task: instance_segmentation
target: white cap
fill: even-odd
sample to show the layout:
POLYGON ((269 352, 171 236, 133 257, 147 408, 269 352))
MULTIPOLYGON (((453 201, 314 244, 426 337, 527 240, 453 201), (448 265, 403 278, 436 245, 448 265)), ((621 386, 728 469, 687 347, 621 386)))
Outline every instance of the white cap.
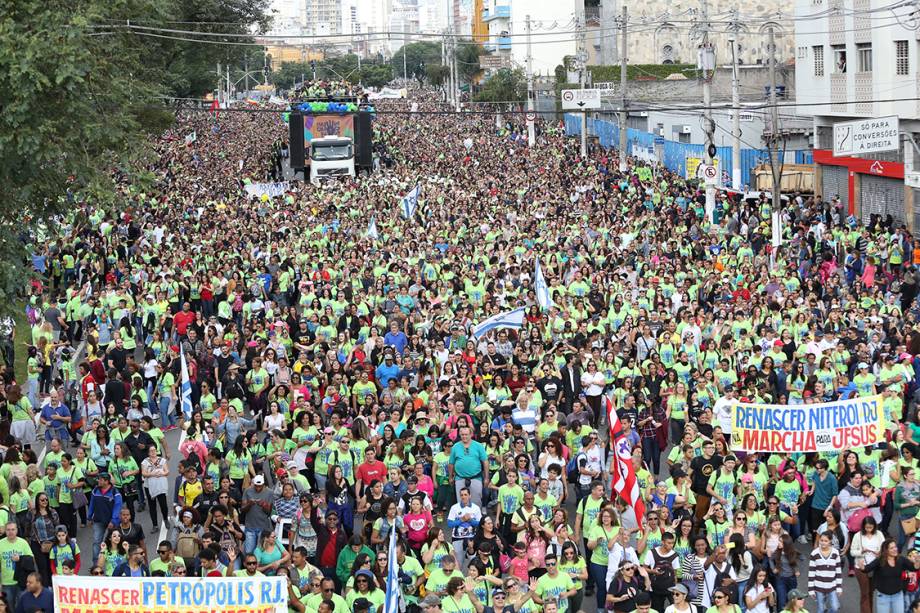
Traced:
POLYGON ((860 362, 858 365, 858 369, 868 369, 870 365, 865 362, 860 362))
POLYGON ((256 475, 252 480, 253 485, 263 485, 265 484, 265 480, 263 475, 256 475))

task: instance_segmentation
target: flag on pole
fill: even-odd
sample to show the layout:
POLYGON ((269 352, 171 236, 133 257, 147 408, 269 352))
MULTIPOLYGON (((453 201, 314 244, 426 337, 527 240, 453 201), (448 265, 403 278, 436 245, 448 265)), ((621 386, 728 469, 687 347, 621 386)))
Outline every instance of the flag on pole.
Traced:
POLYGON ((185 419, 190 421, 192 413, 192 401, 191 396, 192 390, 185 357, 184 352, 180 350, 181 368, 181 408, 185 419))
POLYGON ((368 224, 367 233, 367 237, 375 240, 379 240, 379 235, 376 224, 376 220, 372 217, 368 224))
POLYGON ((383 613, 400 613, 400 604, 401 588, 399 580, 399 565, 396 563, 397 559, 396 549, 397 537, 397 529, 393 525, 390 530, 389 546, 388 551, 388 560, 390 560, 386 581, 385 598, 383 613))
POLYGON ((218 99, 216 98, 215 98, 209 108, 211 113, 212 111, 214 116, 216 119, 219 115, 220 104, 218 99))
POLYGON ((541 268, 539 258, 535 258, 535 267, 534 284, 538 304, 542 310, 548 310, 553 304, 550 292, 541 268))
POLYGON ((523 323, 526 311, 526 307, 520 307, 513 310, 497 314, 483 321, 475 326, 472 330, 473 337, 477 339, 491 330, 501 328, 512 328, 519 329, 523 327, 523 323))
POLYGON ((415 214, 422 185, 418 184, 414 188, 403 197, 401 203, 401 212, 403 217, 408 220, 413 218, 415 214))
POLYGON ((629 440, 624 436, 617 414, 609 397, 605 395, 604 398, 610 426, 610 439, 613 452, 611 460, 612 490, 625 500, 634 510, 637 523, 641 526, 645 512, 645 508, 632 460, 632 446, 629 440))

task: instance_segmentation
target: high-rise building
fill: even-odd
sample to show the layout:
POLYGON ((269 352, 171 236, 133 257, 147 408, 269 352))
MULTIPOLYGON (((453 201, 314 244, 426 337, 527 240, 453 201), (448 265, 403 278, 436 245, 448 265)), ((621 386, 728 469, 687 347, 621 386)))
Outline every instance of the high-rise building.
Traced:
POLYGON ((306 35, 315 36, 327 36, 339 34, 343 34, 342 0, 303 0, 305 4, 306 35))
POLYGON ((526 23, 529 15, 532 41, 533 70, 535 75, 551 75, 566 55, 576 55, 576 38, 573 32, 576 22, 576 11, 582 9, 584 0, 556 0, 544 2, 533 2, 526 0, 484 0, 481 18, 488 28, 488 40, 482 45, 488 53, 500 56, 506 66, 525 66, 527 53, 526 40, 526 23))

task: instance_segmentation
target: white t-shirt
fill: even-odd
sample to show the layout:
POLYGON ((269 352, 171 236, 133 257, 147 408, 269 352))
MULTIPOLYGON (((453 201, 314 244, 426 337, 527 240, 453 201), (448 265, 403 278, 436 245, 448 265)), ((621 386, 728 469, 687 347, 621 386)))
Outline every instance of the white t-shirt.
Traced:
MULTIPOLYGON (((747 613, 769 613, 770 609, 769 604, 769 599, 764 599, 759 602, 753 607, 747 607, 747 613)), ((743 596, 746 598, 756 598, 765 592, 765 587, 758 585, 748 591, 743 596)), ((746 602, 744 606, 748 606, 746 602)))

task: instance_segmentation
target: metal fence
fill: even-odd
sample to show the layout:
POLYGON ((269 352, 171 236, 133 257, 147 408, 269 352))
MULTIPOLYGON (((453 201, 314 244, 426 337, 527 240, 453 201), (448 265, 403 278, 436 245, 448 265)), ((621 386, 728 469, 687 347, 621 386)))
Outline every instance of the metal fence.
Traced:
MULTIPOLYGON (((691 157, 704 158, 704 145, 684 143, 664 139, 662 148, 663 154, 662 162, 667 169, 685 176, 686 170, 686 158, 691 157)), ((597 120, 588 117, 587 121, 588 135, 597 136, 602 147, 619 147, 619 127, 615 121, 597 120)), ((741 148, 741 180, 744 185, 750 185, 752 168, 769 161, 769 152, 764 149, 741 148)), ((655 146, 656 134, 627 128, 628 155, 634 155, 634 148, 649 148, 655 146)), ((732 147, 717 147, 717 155, 724 178, 730 177, 733 164, 733 154, 732 147)), ((579 115, 566 113, 564 118, 567 135, 580 135, 581 122, 579 115)), ((794 154, 795 163, 808 164, 813 163, 813 153, 809 150, 787 151, 787 156, 794 154)))

